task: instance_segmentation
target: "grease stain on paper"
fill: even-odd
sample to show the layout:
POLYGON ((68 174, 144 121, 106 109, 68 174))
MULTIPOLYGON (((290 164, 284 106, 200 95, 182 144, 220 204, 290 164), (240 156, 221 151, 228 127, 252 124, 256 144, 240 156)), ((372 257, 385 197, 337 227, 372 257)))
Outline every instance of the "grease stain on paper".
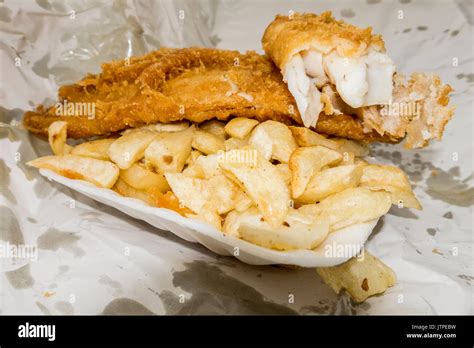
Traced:
POLYGON ((58 301, 60 302, 56 302, 54 306, 56 310, 62 314, 69 315, 75 314, 74 313, 74 309, 71 303, 64 301, 58 301))
POLYGON ((431 236, 435 236, 437 232, 437 229, 435 228, 427 228, 426 230, 429 235, 431 236))
POLYGON ((259 292, 247 284, 225 273, 218 267, 203 261, 196 261, 185 264, 186 269, 182 271, 173 272, 173 285, 180 288, 187 293, 192 295, 188 298, 184 299, 184 303, 178 295, 170 291, 162 291, 159 295, 165 307, 166 313, 171 315, 194 314, 226 314, 249 315, 281 314, 288 315, 295 315, 298 313, 290 308, 276 303, 267 299, 259 292))
POLYGON ((37 244, 39 249, 54 251, 56 251, 59 249, 63 249, 73 254, 75 258, 81 257, 85 255, 85 251, 76 244, 81 239, 76 233, 70 232, 65 232, 58 230, 54 228, 50 228, 37 239, 37 244))
POLYGON ((43 314, 47 315, 51 315, 51 313, 47 307, 41 303, 37 301, 35 303, 38 308, 40 309, 43 314))
POLYGON ((10 188, 10 176, 11 170, 5 163, 3 159, 0 159, 0 181, 2 189, 1 192, 6 199, 10 202, 15 205, 17 204, 17 201, 13 193, 10 188))
POLYGON ((457 79, 465 79, 467 83, 474 83, 474 73, 472 73, 466 74, 462 73, 457 75, 456 74, 457 79))
POLYGON ((0 8, 0 21, 6 22, 10 22, 11 21, 11 17, 12 11, 8 8, 3 6, 1 7, 0 8))
POLYGON ((340 12, 342 17, 349 18, 351 18, 355 16, 355 12, 351 9, 342 9, 340 12))
POLYGON ((13 271, 5 272, 5 275, 9 283, 16 289, 25 289, 30 288, 34 285, 35 281, 33 277, 31 276, 30 265, 28 264, 13 271))
POLYGON ((101 275, 99 279, 99 283, 107 286, 113 289, 114 294, 116 295, 120 293, 122 289, 122 287, 120 283, 119 282, 112 279, 109 276, 105 275, 101 275))
POLYGON ((415 220, 419 219, 418 215, 417 215, 410 210, 405 208, 398 208, 398 206, 392 205, 392 206, 389 211, 388 214, 392 215, 409 219, 415 219, 415 220))
POLYGON ((108 315, 154 315, 155 313, 150 310, 146 307, 140 303, 132 299, 126 298, 117 298, 108 303, 105 307, 101 314, 108 315))
POLYGON ((16 216, 14 212, 9 208, 5 206, 0 206, 0 239, 10 243, 16 245, 24 244, 24 238, 19 224, 16 216))
POLYGON ((420 154, 414 154, 413 159, 408 163, 402 159, 399 151, 391 152, 380 148, 385 146, 378 144, 374 144, 372 148, 374 155, 390 161, 398 165, 408 176, 411 182, 417 183, 421 182, 428 171, 432 174, 426 178, 424 190, 431 198, 442 201, 449 204, 464 207, 472 206, 474 203, 474 187, 468 185, 468 182, 472 180, 473 175, 463 179, 460 178, 460 167, 456 166, 446 170, 437 167, 430 162, 422 160, 420 154))
POLYGON ((462 180, 459 177, 459 167, 454 167, 445 172, 439 168, 435 169, 435 174, 430 176, 426 181, 427 189, 425 190, 434 200, 440 200, 453 205, 464 207, 468 207, 474 205, 474 187, 469 187, 466 182, 471 179, 472 176, 462 180))
POLYGON ((453 219, 453 213, 449 211, 450 212, 446 212, 443 216, 444 218, 449 219, 453 219))
MULTIPOLYGON (((5 241, 13 245, 21 245, 25 244, 24 238, 16 216, 10 208, 1 205, 0 210, 0 239, 5 241)), ((30 265, 28 264, 15 270, 6 272, 5 275, 9 283, 16 289, 23 289, 30 288, 34 285, 35 281, 31 274, 30 265)))

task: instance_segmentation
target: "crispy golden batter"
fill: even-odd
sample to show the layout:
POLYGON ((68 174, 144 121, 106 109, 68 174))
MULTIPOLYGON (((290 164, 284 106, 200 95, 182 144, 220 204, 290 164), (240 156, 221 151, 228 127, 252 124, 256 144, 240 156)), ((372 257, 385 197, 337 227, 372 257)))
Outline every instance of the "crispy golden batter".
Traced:
POLYGON ((291 57, 300 51, 313 47, 322 52, 327 53, 335 48, 340 55, 345 57, 358 56, 367 53, 369 48, 377 51, 384 52, 385 48, 381 35, 373 35, 371 27, 362 29, 345 22, 336 20, 330 12, 325 12, 320 15, 308 13, 301 14, 296 12, 291 16, 287 16, 277 15, 273 22, 266 29, 262 39, 263 47, 267 55, 269 55, 275 64, 282 69, 291 57))
MULTIPOLYGON (((81 114, 77 115, 57 116, 55 106, 48 108, 39 106, 35 112, 26 112, 23 124, 31 132, 47 135, 48 126, 55 121, 62 120, 68 123, 67 133, 68 137, 77 138, 108 134, 126 129, 159 122, 167 123, 184 119, 199 122, 214 118, 226 119, 232 116, 240 116, 264 120, 271 119, 287 123, 302 123, 293 98, 282 80, 277 68, 265 57, 252 52, 241 54, 237 52, 203 48, 175 49, 164 48, 140 57, 132 57, 129 62, 119 61, 102 64, 103 72, 98 75, 90 75, 75 84, 61 87, 58 94, 61 103, 67 100, 68 105, 77 105, 81 103, 91 103, 95 105, 95 117, 90 119, 87 115, 81 114)), ((364 133, 361 122, 354 116, 345 115, 329 116, 322 115, 315 130, 324 134, 350 138, 367 142, 372 141, 393 141, 394 139, 383 137, 374 132, 364 133)))
POLYGON ((131 58, 129 63, 125 61, 116 61, 104 64, 102 73, 98 75, 90 75, 75 84, 61 87, 58 94, 61 105, 74 105, 79 106, 83 103, 94 104, 96 116, 84 115, 79 107, 74 109, 72 115, 57 116, 56 105, 47 109, 41 106, 34 112, 26 112, 23 125, 29 130, 36 133, 47 134, 47 128, 53 121, 62 120, 68 122, 68 137, 79 138, 116 132, 124 129, 159 122, 171 122, 184 119, 200 122, 213 118, 226 119, 232 115, 255 118, 261 120, 271 119, 289 123, 292 118, 299 121, 299 113, 290 113, 293 98, 282 82, 280 75, 271 62, 264 57, 253 52, 242 54, 236 51, 228 51, 204 48, 168 49, 164 48, 141 57, 131 58))

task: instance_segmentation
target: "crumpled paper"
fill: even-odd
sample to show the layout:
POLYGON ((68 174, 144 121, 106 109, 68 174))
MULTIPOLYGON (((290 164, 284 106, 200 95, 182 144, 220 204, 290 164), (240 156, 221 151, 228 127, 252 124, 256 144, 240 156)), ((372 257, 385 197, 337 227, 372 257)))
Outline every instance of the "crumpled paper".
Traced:
POLYGON ((1 66, 0 105, 0 176, 2 187, 0 198, 0 254, 9 247, 31 246, 27 257, 0 257, 0 314, 360 314, 472 314, 473 254, 472 246, 474 189, 472 185, 473 159, 472 119, 474 90, 472 39, 473 32, 472 1, 432 1, 428 10, 422 1, 381 2, 376 0, 343 2, 237 1, 67 1, 39 0, 28 2, 7 1, 0 3, 0 60, 1 66), (452 102, 457 105, 456 115, 447 127, 443 141, 423 150, 409 151, 398 145, 373 144, 371 153, 380 161, 399 166, 406 171, 424 208, 421 212, 394 207, 378 224, 365 247, 395 270, 399 282, 383 294, 356 306, 345 294, 335 295, 322 281, 313 269, 293 269, 265 266, 249 266, 229 257, 218 256, 197 244, 190 243, 41 177, 37 170, 26 166, 27 161, 50 152, 47 142, 29 134, 19 126, 24 111, 56 97, 57 86, 75 80, 88 72, 98 72, 101 62, 143 53, 160 47, 215 46, 219 48, 262 51, 260 41, 264 29, 276 14, 297 11, 320 12, 331 9, 336 16, 362 26, 372 25, 375 31, 383 34, 390 55, 401 72, 434 71, 453 86, 452 102))

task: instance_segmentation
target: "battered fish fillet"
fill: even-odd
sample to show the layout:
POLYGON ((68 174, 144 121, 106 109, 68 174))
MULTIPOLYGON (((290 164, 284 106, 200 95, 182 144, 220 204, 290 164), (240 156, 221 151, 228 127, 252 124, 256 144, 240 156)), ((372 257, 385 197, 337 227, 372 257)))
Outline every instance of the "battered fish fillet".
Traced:
POLYGON ((401 141, 406 135, 407 139, 405 146, 409 148, 425 147, 431 138, 441 140, 446 123, 450 120, 455 108, 448 106, 451 86, 442 84, 438 76, 418 73, 413 74, 407 83, 402 76, 395 74, 395 65, 385 52, 385 47, 381 36, 372 34, 371 28, 362 29, 333 18, 329 11, 320 15, 310 14, 295 14, 291 16, 278 16, 267 28, 262 39, 263 47, 266 53, 280 69, 289 90, 294 97, 303 122, 305 126, 318 128, 318 117, 344 114, 357 115, 363 124, 364 133, 371 134, 375 131, 379 135, 392 141, 401 141))
MULTIPOLYGON (((39 106, 36 111, 26 113, 23 122, 24 126, 31 132, 47 135, 48 125, 57 120, 67 121, 68 137, 77 138, 108 134, 126 129, 159 122, 168 123, 184 119, 199 122, 214 118, 223 120, 233 116, 255 118, 262 121, 270 119, 288 123, 302 123, 294 100, 283 81, 277 68, 265 57, 252 52, 242 54, 238 52, 203 48, 168 49, 164 48, 140 57, 133 57, 128 61, 117 61, 103 64, 101 74, 88 76, 73 85, 64 86, 59 89, 59 104, 49 107, 39 106), (92 104, 95 108, 94 115, 85 114, 83 106, 92 104)), ((393 141, 388 137, 382 137, 375 132, 364 132, 362 124, 356 117, 341 114, 334 117, 326 117, 322 115, 316 129, 319 133, 365 141, 393 141)))
POLYGON ((72 110, 73 114, 58 116, 57 105, 47 108, 41 106, 34 112, 26 112, 23 125, 32 132, 46 134, 49 124, 60 119, 68 123, 68 137, 79 138, 116 132, 124 129, 159 122, 167 123, 185 119, 196 122, 201 122, 212 118, 226 119, 232 116, 252 117, 261 120, 272 119, 288 123, 292 120, 299 121, 298 113, 289 113, 294 100, 282 82, 279 74, 271 62, 254 52, 242 54, 236 51, 230 51, 202 48, 168 49, 164 48, 143 56, 131 58, 129 62, 125 61, 115 61, 103 64, 101 74, 87 76, 76 84, 60 87, 58 95, 65 112, 72 110), (80 107, 81 103, 89 103, 94 105, 95 116, 80 114, 80 107))

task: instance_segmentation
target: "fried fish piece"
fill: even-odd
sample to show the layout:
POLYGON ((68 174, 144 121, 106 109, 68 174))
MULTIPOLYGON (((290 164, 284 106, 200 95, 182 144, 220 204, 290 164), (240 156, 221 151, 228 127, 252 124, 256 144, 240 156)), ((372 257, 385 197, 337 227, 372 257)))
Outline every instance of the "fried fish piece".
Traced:
POLYGON ((374 131, 381 136, 392 141, 400 141, 407 136, 406 148, 426 147, 431 139, 441 140, 445 125, 451 118, 455 109, 448 105, 451 86, 442 84, 437 75, 416 73, 412 75, 408 83, 399 75, 395 74, 395 65, 386 53, 382 36, 373 34, 371 27, 363 29, 335 19, 329 11, 319 15, 307 13, 303 14, 296 13, 289 16, 277 16, 267 28, 262 39, 263 47, 266 53, 280 69, 289 90, 294 97, 304 125, 317 128, 322 115, 357 115, 362 122, 363 133, 370 134, 374 131))
MULTIPOLYGON (((41 105, 36 110, 25 114, 23 124, 31 132, 46 135, 49 125, 56 121, 67 121, 67 136, 73 138, 87 137, 112 133, 149 124, 168 123, 183 120, 200 122, 215 118, 223 120, 236 116, 256 119, 260 121, 273 120, 285 123, 303 124, 293 97, 289 92, 277 68, 267 57, 251 52, 243 54, 238 52, 205 48, 195 48, 173 49, 163 48, 142 56, 103 64, 101 73, 97 75, 89 75, 77 83, 61 87, 58 92, 59 102, 48 108, 41 105)), ((322 114, 316 128, 316 132, 368 142, 375 141, 389 142, 398 141, 388 136, 381 136, 375 131, 366 132, 358 116, 343 114, 327 116, 322 114)))
POLYGON ((47 127, 54 121, 62 120, 68 122, 68 137, 78 138, 115 132, 128 128, 159 122, 167 123, 185 119, 196 122, 201 122, 212 118, 227 119, 232 115, 264 120, 271 119, 287 123, 292 120, 299 121, 299 114, 290 112, 294 103, 273 64, 264 57, 253 52, 242 54, 238 52, 205 48, 195 48, 173 49, 163 48, 143 56, 103 64, 101 74, 89 76, 74 84, 59 88, 59 104, 48 108, 41 106, 34 112, 26 112, 23 125, 30 131, 36 133, 47 134, 47 127), (93 114, 82 111, 93 109, 93 114))

